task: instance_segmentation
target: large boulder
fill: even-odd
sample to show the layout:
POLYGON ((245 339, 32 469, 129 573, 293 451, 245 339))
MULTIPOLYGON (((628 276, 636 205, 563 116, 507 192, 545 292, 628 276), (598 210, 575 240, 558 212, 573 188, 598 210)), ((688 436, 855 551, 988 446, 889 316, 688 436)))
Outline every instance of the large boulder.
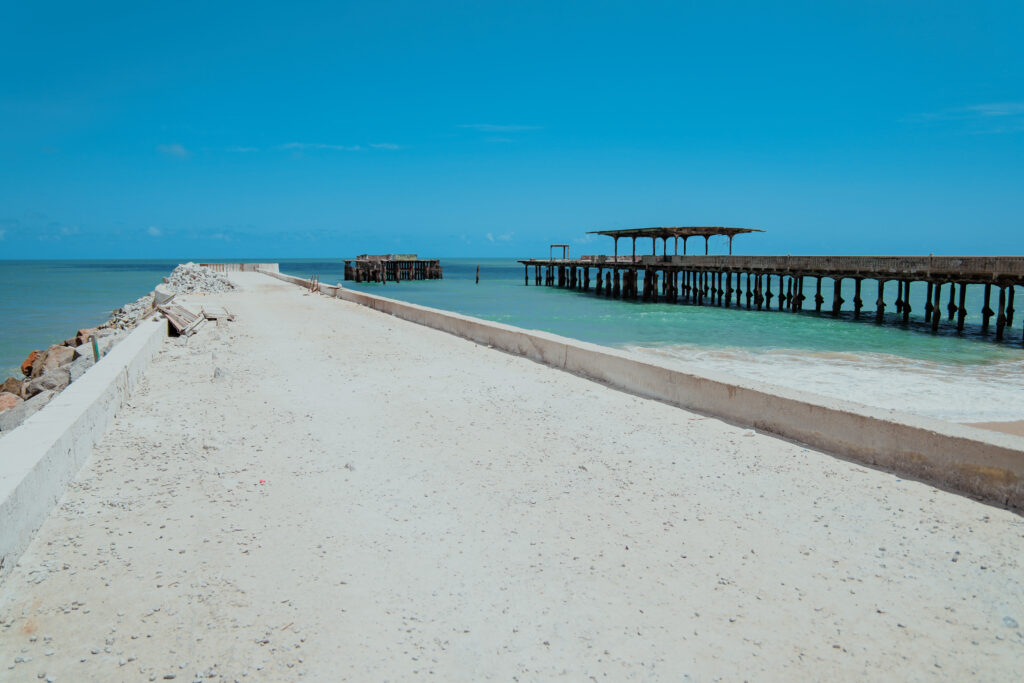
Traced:
POLYGON ((90 349, 89 354, 79 357, 67 366, 71 382, 77 381, 85 372, 95 364, 92 354, 90 349))
POLYGON ((80 346, 89 342, 92 336, 97 332, 97 328, 86 328, 82 329, 79 329, 76 336, 76 342, 75 346, 80 346))
POLYGON ((57 393, 53 391, 44 391, 11 409, 0 412, 0 432, 6 432, 12 430, 18 426, 26 419, 46 405, 57 393))
POLYGON ((23 399, 18 395, 7 392, 0 392, 0 412, 2 412, 14 408, 24 402, 23 399))
POLYGON ((8 377, 0 386, 0 392, 4 392, 14 394, 20 396, 22 388, 23 380, 12 377, 8 377))
POLYGON ((35 378, 40 377, 48 371, 54 369, 71 362, 75 354, 75 349, 60 345, 55 345, 50 347, 44 352, 38 355, 32 366, 31 377, 35 378))
POLYGON ((26 398, 32 397, 44 391, 59 391, 65 388, 71 382, 71 378, 69 370, 65 368, 53 368, 38 378, 34 378, 27 383, 22 390, 26 398))
POLYGON ((33 365, 41 352, 38 350, 33 350, 26 358, 20 366, 21 372, 27 377, 31 376, 33 365))
MULTIPOLYGON (((99 330, 96 334, 97 345, 101 357, 105 356, 115 344, 119 342, 126 334, 122 331, 105 329, 99 330)), ((80 346, 73 349, 73 359, 76 360, 82 357, 94 358, 91 339, 89 343, 85 343, 80 346)))

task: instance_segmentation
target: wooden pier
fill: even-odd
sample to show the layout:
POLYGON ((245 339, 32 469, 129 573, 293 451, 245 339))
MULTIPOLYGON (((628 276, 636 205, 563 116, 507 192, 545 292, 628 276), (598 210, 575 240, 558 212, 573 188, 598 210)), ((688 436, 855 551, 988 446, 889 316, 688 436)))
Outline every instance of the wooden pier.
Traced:
POLYGON ((844 293, 852 298, 854 317, 860 317, 865 309, 879 322, 885 321, 885 287, 895 286, 897 322, 910 323, 912 292, 925 291, 924 321, 937 332, 945 314, 946 326, 964 332, 968 312, 966 306, 968 285, 984 287, 980 332, 987 335, 994 327, 994 339, 1001 342, 1014 323, 1014 287, 1024 284, 1024 257, 844 256, 731 256, 732 238, 751 229, 702 227, 698 228, 651 228, 598 232, 616 238, 615 255, 521 260, 525 268, 525 284, 530 285, 530 268, 534 271, 534 284, 594 292, 598 296, 647 301, 797 312, 812 308, 820 314, 825 306, 834 317, 843 312, 844 284, 852 279, 844 293), (678 254, 678 239, 693 236, 709 238, 718 234, 730 238, 730 256, 694 256, 678 254), (863 280, 876 280, 878 296, 873 303, 862 299, 863 280), (623 237, 633 238, 632 255, 618 256, 617 242, 623 237), (636 239, 651 238, 653 254, 636 255, 636 239), (822 281, 832 280, 831 302, 822 296, 822 281), (676 242, 672 255, 667 252, 670 238, 676 242), (658 240, 662 240, 662 254, 657 253, 658 240))
POLYGON ((443 273, 439 259, 420 259, 414 254, 389 254, 385 255, 362 255, 354 259, 345 259, 344 279, 348 281, 365 282, 396 282, 416 280, 442 279, 443 273))

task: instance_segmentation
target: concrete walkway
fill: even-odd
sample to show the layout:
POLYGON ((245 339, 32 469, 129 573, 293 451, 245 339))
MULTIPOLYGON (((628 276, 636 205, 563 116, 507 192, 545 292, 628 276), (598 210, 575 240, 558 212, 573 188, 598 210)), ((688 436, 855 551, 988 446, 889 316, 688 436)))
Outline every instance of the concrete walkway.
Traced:
POLYGON ((206 326, 186 346, 169 340, 139 389, 0 590, 0 679, 7 680, 253 680, 470 680, 762 679, 1011 679, 1024 661, 1024 520, 1012 513, 606 387, 450 336, 254 274, 237 274, 245 292, 208 297, 237 313, 237 322, 206 326))

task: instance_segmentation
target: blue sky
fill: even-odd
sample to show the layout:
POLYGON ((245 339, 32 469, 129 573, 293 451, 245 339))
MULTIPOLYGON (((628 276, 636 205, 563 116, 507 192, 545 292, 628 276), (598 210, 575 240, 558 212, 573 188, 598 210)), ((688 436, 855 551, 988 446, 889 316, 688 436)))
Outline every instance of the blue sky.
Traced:
POLYGON ((608 251, 611 240, 586 241, 587 229, 659 225, 728 225, 763 228, 769 232, 736 240, 738 253, 1024 253, 1024 2, 544 2, 174 3, 4 3, 0 23, 0 258, 337 257, 364 252, 412 251, 441 256, 538 255, 552 242, 570 241, 576 254, 608 251))

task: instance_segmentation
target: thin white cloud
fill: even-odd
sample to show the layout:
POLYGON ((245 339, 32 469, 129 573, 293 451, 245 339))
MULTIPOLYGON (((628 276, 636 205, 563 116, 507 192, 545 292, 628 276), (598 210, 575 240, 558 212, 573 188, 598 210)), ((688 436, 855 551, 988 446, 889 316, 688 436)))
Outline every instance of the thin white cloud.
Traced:
POLYGON ((1024 115, 1024 102, 1005 102, 1001 103, 994 103, 975 105, 964 108, 964 111, 976 114, 983 117, 1000 117, 1024 115))
POLYGON ((962 124, 971 133, 982 134, 1019 132, 1024 130, 1024 102, 995 102, 948 109, 936 112, 925 113, 910 117, 910 121, 920 123, 933 124, 949 122, 962 124))
POLYGON ((473 129, 482 132, 515 132, 539 130, 539 126, 530 125, 508 124, 492 124, 480 123, 478 124, 459 124, 459 128, 473 129))
POLYGON ((376 149, 393 150, 399 150, 404 148, 400 145, 392 143, 371 143, 369 146, 376 149))
POLYGON ((158 145, 157 150, 169 156, 180 158, 187 158, 190 153, 184 146, 178 143, 173 143, 171 144, 158 145))
POLYGON ((319 143, 290 142, 279 146, 278 149, 285 150, 296 150, 300 151, 307 150, 321 150, 344 151, 358 151, 362 150, 362 146, 356 145, 348 146, 342 145, 319 143))
POLYGON ((156 226, 149 226, 145 232, 151 237, 158 237, 162 236, 162 231, 156 226))
POLYGON ((485 236, 488 241, 492 243, 503 242, 510 242, 514 234, 513 232, 505 233, 497 235, 496 236, 489 232, 485 236))

